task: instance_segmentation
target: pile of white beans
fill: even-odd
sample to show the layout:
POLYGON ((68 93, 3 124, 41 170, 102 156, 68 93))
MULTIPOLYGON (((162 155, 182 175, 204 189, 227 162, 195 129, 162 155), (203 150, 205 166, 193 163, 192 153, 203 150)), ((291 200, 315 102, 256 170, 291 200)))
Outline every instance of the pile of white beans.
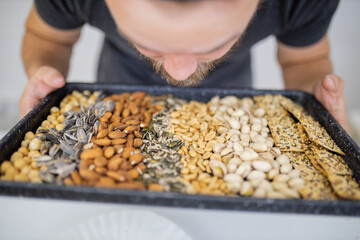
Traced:
POLYGON ((214 159, 210 158, 210 166, 214 175, 224 179, 228 188, 232 194, 237 194, 256 197, 283 198, 299 198, 298 189, 305 184, 304 180, 300 178, 300 171, 293 168, 287 156, 282 154, 280 150, 274 147, 274 143, 267 125, 267 120, 264 118, 265 112, 262 108, 257 108, 252 99, 248 98, 240 99, 233 96, 228 96, 221 99, 218 97, 213 97, 209 103, 210 110, 215 112, 214 116, 225 123, 217 128, 217 133, 226 139, 226 143, 217 143, 213 148, 213 152, 221 155, 221 158, 214 159))

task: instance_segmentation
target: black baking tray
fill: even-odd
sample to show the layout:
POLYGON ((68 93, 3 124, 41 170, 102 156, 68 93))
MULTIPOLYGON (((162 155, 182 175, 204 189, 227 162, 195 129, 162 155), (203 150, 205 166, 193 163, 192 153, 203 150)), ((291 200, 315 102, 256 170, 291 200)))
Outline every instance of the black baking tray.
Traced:
MULTIPOLYGON (((151 206, 179 207, 207 209, 263 212, 286 213, 317 214, 348 216, 360 216, 360 201, 342 200, 332 201, 295 199, 295 200, 266 199, 260 198, 199 195, 192 195, 168 192, 154 192, 119 189, 96 188, 92 187, 63 186, 52 184, 40 184, 0 181, 0 195, 72 200, 146 205, 151 206)), ((360 148, 336 121, 331 115, 312 95, 299 91, 287 91, 240 89, 185 88, 181 88, 154 86, 137 86, 106 84, 72 83, 50 94, 8 132, 0 142, 0 163, 9 158, 12 153, 18 149, 27 131, 35 131, 42 121, 46 119, 52 106, 58 106, 63 98, 74 90, 82 91, 87 90, 93 91, 100 90, 107 94, 120 93, 126 91, 145 91, 150 94, 155 95, 173 94, 175 96, 189 100, 207 101, 216 95, 220 96, 233 95, 239 97, 249 97, 262 94, 280 94, 290 98, 303 106, 325 128, 345 154, 344 160, 354 172, 354 178, 360 184, 360 148)))

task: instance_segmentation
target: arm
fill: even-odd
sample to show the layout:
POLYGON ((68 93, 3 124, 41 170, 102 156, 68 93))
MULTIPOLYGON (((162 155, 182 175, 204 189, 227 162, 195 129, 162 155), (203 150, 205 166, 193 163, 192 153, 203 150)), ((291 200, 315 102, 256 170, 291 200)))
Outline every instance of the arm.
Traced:
POLYGON ((330 49, 328 38, 327 35, 318 42, 308 47, 293 47, 287 46, 278 41, 277 40, 278 52, 278 60, 282 70, 285 88, 290 89, 299 89, 313 94, 313 88, 318 81, 326 75, 332 73, 332 65, 329 57, 330 49))
POLYGON ((33 6, 26 22, 26 31, 23 39, 22 50, 22 57, 26 73, 29 80, 25 87, 19 103, 21 117, 28 113, 37 103, 49 93, 64 85, 64 76, 66 76, 68 71, 70 58, 73 46, 78 39, 80 35, 81 28, 73 30, 60 30, 52 27, 43 21, 33 6))
POLYGON ((311 46, 303 47, 293 47, 287 46, 278 41, 278 60, 282 69, 285 88, 290 89, 297 89, 305 91, 315 95, 315 96, 329 111, 342 126, 345 130, 349 132, 345 99, 343 94, 344 88, 344 83, 342 79, 336 75, 332 75, 332 64, 329 56, 330 50, 329 42, 327 35, 319 41, 311 46))

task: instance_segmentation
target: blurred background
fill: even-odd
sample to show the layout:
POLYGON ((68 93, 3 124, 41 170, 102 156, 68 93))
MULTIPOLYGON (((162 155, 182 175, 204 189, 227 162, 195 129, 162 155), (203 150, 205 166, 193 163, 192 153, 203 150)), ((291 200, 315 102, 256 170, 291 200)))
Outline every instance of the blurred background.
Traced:
MULTIPOLYGON (((32 2, 28 0, 0 0, 0 27, 1 31, 0 58, 0 71, 1 75, 0 88, 0 113, 1 117, 0 126, 0 136, 2 136, 19 121, 18 101, 20 97, 27 80, 21 61, 21 43, 24 30, 24 24, 32 2)), ((358 56, 360 56, 360 48, 359 44, 360 34, 360 28, 358 25, 360 22, 360 0, 342 0, 334 17, 329 31, 330 41, 332 46, 332 50, 331 54, 333 61, 335 72, 346 81, 345 94, 347 101, 353 138, 360 142, 360 95, 358 92, 360 89, 360 69, 358 61, 358 56)), ((89 26, 84 26, 82 33, 81 38, 74 48, 74 52, 71 64, 70 72, 68 78, 68 82, 92 82, 95 80, 97 65, 97 59, 100 49, 103 37, 101 32, 89 26)), ((276 47, 274 38, 269 38, 257 44, 253 50, 253 69, 255 80, 254 88, 265 89, 279 89, 283 88, 281 73, 278 65, 276 61, 276 47)))

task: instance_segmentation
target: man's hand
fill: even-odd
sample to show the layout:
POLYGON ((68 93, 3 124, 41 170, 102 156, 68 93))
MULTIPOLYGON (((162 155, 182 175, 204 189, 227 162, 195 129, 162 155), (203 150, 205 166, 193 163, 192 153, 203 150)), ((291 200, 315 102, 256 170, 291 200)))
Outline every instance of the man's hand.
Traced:
POLYGON ((347 113, 346 108, 346 102, 344 96, 344 81, 339 77, 335 75, 327 75, 320 81, 315 85, 314 90, 314 94, 317 100, 323 104, 325 108, 329 111, 345 130, 349 133, 349 129, 347 113))
POLYGON ((73 46, 80 36, 81 31, 81 27, 74 29, 58 29, 50 25, 43 20, 38 13, 35 6, 32 6, 26 22, 26 28, 22 46, 22 57, 26 73, 29 80, 25 87, 19 103, 21 118, 25 116, 38 102, 51 92, 65 85, 65 80, 68 70, 73 46))
POLYGON ((64 86, 65 82, 64 78, 61 73, 57 70, 51 67, 47 66, 42 66, 44 67, 39 68, 30 79, 26 85, 23 92, 19 102, 20 113, 21 119, 33 108, 39 103, 41 99, 42 99, 51 92, 55 90, 64 86))
POLYGON ((346 104, 343 93, 344 89, 344 82, 340 77, 333 75, 324 75, 333 72, 329 55, 330 51, 330 46, 327 34, 323 38, 316 43, 312 45, 304 47, 293 47, 285 45, 278 41, 278 59, 283 71, 284 83, 286 89, 296 89, 308 92, 314 94, 317 100, 323 104, 325 108, 329 111, 345 130, 349 133, 349 129, 346 108, 346 104))

